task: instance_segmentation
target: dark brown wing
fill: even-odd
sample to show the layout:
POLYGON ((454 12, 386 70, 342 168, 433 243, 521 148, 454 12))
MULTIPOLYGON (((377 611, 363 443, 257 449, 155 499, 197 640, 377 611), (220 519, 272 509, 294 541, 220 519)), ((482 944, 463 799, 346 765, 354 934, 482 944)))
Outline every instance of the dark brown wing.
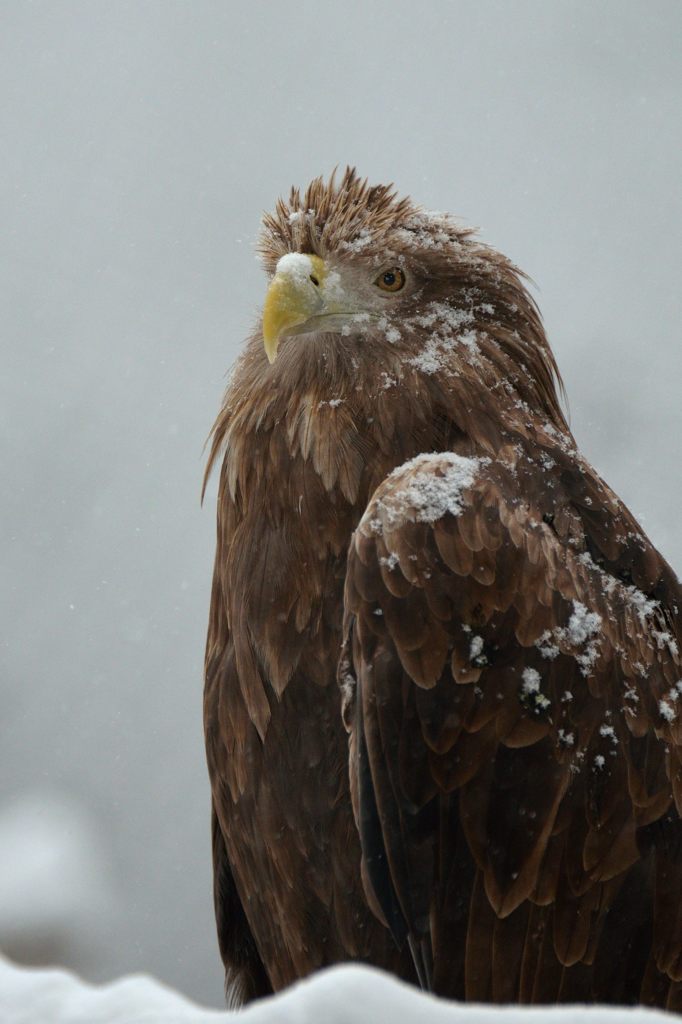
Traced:
POLYGON ((540 1001, 579 999, 649 1002, 679 1008, 682 977, 682 858, 680 848, 682 688, 679 652, 679 587, 670 570, 611 492, 584 467, 546 471, 552 460, 536 463, 516 447, 494 460, 431 455, 418 458, 391 475, 375 494, 351 543, 346 584, 346 641, 339 674, 345 694, 344 716, 351 735, 350 771, 355 813, 363 844, 363 873, 369 901, 400 941, 407 933, 419 970, 439 993, 466 999, 540 1001), (589 493, 584 516, 569 491, 589 493), (647 579, 648 595, 626 580, 647 579), (628 564, 618 579, 619 558, 628 564))
POLYGON ((226 968, 226 995, 229 1005, 236 1007, 257 998, 272 994, 272 988, 259 954, 238 893, 228 858, 224 839, 214 808, 212 814, 212 844, 214 883, 214 903, 219 946, 222 960, 226 968))
POLYGON ((204 697, 204 724, 208 767, 212 791, 211 828, 212 833, 213 895, 219 949, 225 969, 225 988, 228 1004, 237 1007, 243 1003, 272 993, 272 988, 260 955, 239 894, 220 821, 220 811, 227 815, 231 802, 224 764, 230 755, 239 765, 239 755, 244 746, 249 719, 245 709, 232 699, 229 689, 221 698, 220 680, 231 668, 234 673, 234 657, 225 622, 225 614, 219 582, 214 580, 206 657, 206 683, 204 697), (232 749, 228 751, 223 737, 224 725, 223 719, 227 714, 231 725, 232 749))
MULTIPOLYGON (((240 675, 236 647, 227 626, 219 577, 214 586, 207 651, 204 717, 207 759, 214 813, 214 890, 217 925, 228 988, 236 1000, 266 994, 266 985, 277 991, 309 973, 335 962, 354 959, 376 963, 412 981, 415 975, 407 949, 402 955, 367 906, 360 877, 360 848, 348 795, 345 738, 339 712, 339 694, 334 682, 334 660, 340 644, 340 627, 331 643, 326 632, 319 630, 315 644, 309 644, 305 666, 295 671, 278 701, 271 695, 267 706, 274 708, 262 741, 243 691, 253 677, 240 675), (329 677, 321 686, 314 674, 326 650, 329 677)), ((243 588, 232 587, 236 621, 243 588)), ((337 624, 341 619, 341 594, 332 594, 337 624)), ((217 572, 226 564, 220 559, 217 572)))

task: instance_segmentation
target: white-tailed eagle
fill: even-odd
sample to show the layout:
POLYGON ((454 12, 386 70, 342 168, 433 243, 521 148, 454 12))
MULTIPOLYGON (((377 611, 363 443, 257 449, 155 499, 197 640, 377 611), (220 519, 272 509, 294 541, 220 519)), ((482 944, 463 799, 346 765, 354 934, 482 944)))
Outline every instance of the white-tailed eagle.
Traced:
POLYGON ((340 182, 315 180, 304 193, 295 190, 264 219, 260 247, 270 281, 262 317, 235 368, 215 427, 208 470, 221 459, 215 568, 206 657, 205 730, 212 792, 215 905, 222 956, 239 1000, 263 995, 329 963, 354 959, 376 964, 442 995, 465 1000, 642 1002, 682 1011, 682 685, 679 582, 623 504, 577 450, 557 399, 558 373, 538 312, 516 267, 447 215, 429 213, 385 186, 371 187, 349 169, 340 182))

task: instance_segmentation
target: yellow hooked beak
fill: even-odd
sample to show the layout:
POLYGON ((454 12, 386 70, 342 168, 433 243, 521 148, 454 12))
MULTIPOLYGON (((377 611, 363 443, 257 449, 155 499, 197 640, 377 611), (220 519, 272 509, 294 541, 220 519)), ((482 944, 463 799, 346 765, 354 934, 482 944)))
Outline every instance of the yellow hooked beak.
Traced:
POLYGON ((320 256, 297 253, 289 253, 282 257, 277 264, 275 275, 269 287, 264 304, 262 329, 265 349, 269 362, 274 363, 280 340, 284 335, 295 333, 312 318, 335 311, 325 299, 325 286, 329 271, 320 256))

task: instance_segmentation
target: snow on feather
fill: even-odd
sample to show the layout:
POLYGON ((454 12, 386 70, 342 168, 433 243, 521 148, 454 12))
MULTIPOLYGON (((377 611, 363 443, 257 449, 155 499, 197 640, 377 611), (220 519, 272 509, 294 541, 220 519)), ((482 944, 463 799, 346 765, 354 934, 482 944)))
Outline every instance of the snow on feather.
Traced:
POLYGON ((384 487, 388 491, 371 504, 363 519, 374 533, 381 533, 382 524, 394 528, 406 521, 433 523, 447 513, 458 517, 464 510, 463 492, 472 486, 482 466, 490 462, 489 458, 470 458, 451 453, 431 453, 417 456, 399 467, 390 474, 384 487), (402 486, 390 487, 391 481, 402 486))

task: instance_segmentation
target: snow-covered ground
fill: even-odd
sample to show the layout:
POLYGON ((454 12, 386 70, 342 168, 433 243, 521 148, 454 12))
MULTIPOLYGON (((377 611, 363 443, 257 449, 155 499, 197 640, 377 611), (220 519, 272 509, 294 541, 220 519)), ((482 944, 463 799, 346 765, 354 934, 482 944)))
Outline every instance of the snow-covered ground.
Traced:
POLYGON ((259 1002, 238 1013, 207 1010, 192 1003, 159 982, 143 975, 131 976, 100 988, 87 985, 66 971, 20 969, 0 957, 0 1009, 2 1024, 213 1024, 238 1020, 246 1024, 435 1024, 541 1024, 550 1020, 554 1024, 662 1024, 674 1020, 669 1014, 649 1010, 576 1006, 558 1007, 496 1007, 454 1004, 422 993, 378 970, 357 966, 340 966, 323 971, 274 997, 259 1002))

